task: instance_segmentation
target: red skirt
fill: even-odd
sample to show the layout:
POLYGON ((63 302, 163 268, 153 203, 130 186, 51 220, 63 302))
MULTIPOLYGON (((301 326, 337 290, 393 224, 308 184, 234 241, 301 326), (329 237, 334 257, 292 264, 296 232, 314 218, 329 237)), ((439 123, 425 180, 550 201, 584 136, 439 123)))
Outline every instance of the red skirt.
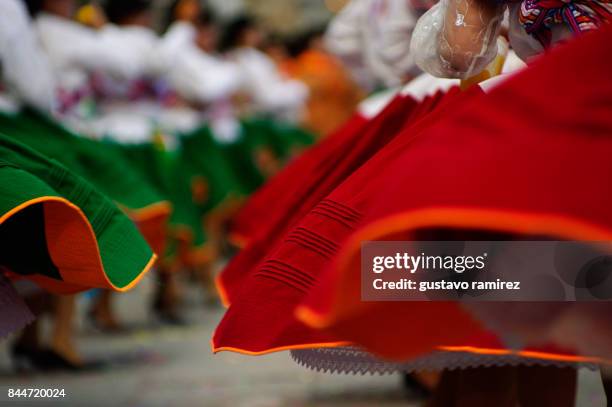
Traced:
MULTIPOLYGON (((215 349, 223 349, 254 353, 305 346, 329 344, 334 346, 338 344, 332 336, 311 330, 294 318, 293 311, 316 281, 322 268, 315 267, 313 272, 306 275, 291 271, 292 258, 285 259, 286 248, 295 248, 297 254, 322 244, 311 239, 307 231, 299 226, 302 218, 312 212, 323 211, 327 219, 345 218, 345 222, 353 222, 351 216, 326 205, 325 196, 344 181, 405 129, 417 127, 428 120, 429 112, 451 110, 454 103, 465 96, 456 87, 446 93, 440 92, 426 98, 419 104, 409 97, 401 96, 392 101, 379 115, 356 133, 348 135, 342 151, 323 161, 328 168, 314 180, 308 180, 299 196, 294 196, 294 205, 281 212, 274 214, 276 223, 238 255, 222 273, 218 282, 231 304, 224 319, 219 326, 213 340, 215 349), (258 334, 250 335, 251 329, 255 329, 258 334)), ((474 87, 472 94, 481 92, 474 87)))
MULTIPOLYGON (((364 219, 354 231, 338 236, 334 225, 316 226, 315 232, 344 239, 339 254, 325 264, 324 276, 297 309, 298 319, 311 327, 360 345, 377 354, 394 359, 407 359, 436 349, 473 351, 483 353, 510 352, 501 345, 498 336, 485 330, 475 318, 457 303, 364 303, 359 299, 359 243, 368 240, 408 240, 425 230, 451 229, 465 231, 484 231, 514 235, 590 241, 609 241, 612 237, 612 193, 607 186, 612 169, 612 83, 608 71, 612 63, 612 29, 608 27, 555 50, 534 63, 532 67, 482 97, 475 98, 404 146, 399 154, 388 149, 371 161, 368 170, 389 181, 376 185, 377 194, 366 199, 355 198, 349 189, 337 190, 329 199, 354 210, 362 210, 364 219)), ((518 354, 559 360, 602 361, 597 358, 612 359, 610 349, 590 347, 580 343, 597 331, 608 344, 612 338, 609 321, 606 329, 601 329, 602 306, 612 312, 609 303, 572 305, 571 313, 583 311, 581 320, 565 330, 566 338, 542 333, 539 339, 552 345, 518 350, 518 354)), ((352 182, 362 182, 369 177, 365 170, 352 178, 352 182)))
MULTIPOLYGON (((457 303, 360 302, 359 246, 362 240, 408 239, 420 231, 441 229, 472 230, 584 240, 612 240, 612 194, 606 184, 612 169, 612 116, 612 82, 607 71, 612 62, 612 31, 608 28, 556 49, 523 72, 484 95, 473 90, 439 108, 386 142, 386 146, 351 176, 283 234, 273 251, 244 281, 213 338, 214 350, 228 349, 257 354, 276 350, 353 343, 384 357, 404 360, 438 349, 492 353, 509 353, 496 335, 488 331, 457 303)), ((562 360, 581 360, 572 350, 553 346, 517 350, 517 354, 562 360)))

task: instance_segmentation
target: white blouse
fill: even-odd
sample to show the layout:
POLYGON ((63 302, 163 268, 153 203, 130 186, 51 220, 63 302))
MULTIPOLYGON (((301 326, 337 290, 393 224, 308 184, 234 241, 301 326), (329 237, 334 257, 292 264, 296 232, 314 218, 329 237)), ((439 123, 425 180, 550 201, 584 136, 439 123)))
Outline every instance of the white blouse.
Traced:
POLYGON ((174 56, 174 62, 169 66, 167 77, 171 87, 187 100, 199 103, 210 103, 227 98, 238 91, 242 84, 241 72, 238 66, 213 55, 209 55, 192 43, 182 47, 181 51, 174 56))
POLYGON ((62 88, 69 90, 78 89, 86 84, 89 78, 89 73, 97 71, 107 73, 122 78, 130 78, 140 69, 134 58, 131 58, 132 47, 127 43, 120 41, 116 32, 111 28, 98 31, 91 29, 76 22, 46 13, 41 13, 36 19, 35 23, 39 39, 50 60, 54 72, 62 88))
POLYGON ((286 119, 297 119, 306 101, 309 92, 305 84, 299 81, 287 79, 280 73, 275 64, 267 55, 260 51, 252 48, 240 48, 231 53, 231 59, 237 63, 244 81, 244 89, 251 98, 257 111, 273 114, 286 119))
POLYGON ((420 71, 416 66, 414 59, 410 51, 410 41, 412 33, 421 12, 413 8, 411 1, 385 0, 352 0, 336 17, 331 23, 326 36, 326 45, 330 51, 341 58, 353 72, 359 82, 367 87, 378 81, 389 87, 398 86, 404 82, 406 77, 419 75, 420 71))

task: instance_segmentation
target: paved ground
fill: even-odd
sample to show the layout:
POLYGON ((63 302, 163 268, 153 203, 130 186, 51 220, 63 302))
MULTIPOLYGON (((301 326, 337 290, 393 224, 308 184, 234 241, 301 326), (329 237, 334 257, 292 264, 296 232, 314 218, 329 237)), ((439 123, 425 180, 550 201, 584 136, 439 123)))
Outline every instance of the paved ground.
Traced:
MULTIPOLYGON (((173 328, 159 326, 148 317, 146 305, 152 282, 146 281, 134 291, 119 298, 118 307, 123 310, 123 319, 132 329, 130 333, 118 336, 101 336, 85 325, 80 328, 80 341, 83 353, 91 357, 103 358, 109 364, 105 370, 94 374, 38 376, 27 375, 17 376, 12 372, 4 344, 0 343, 0 405, 121 406, 292 407, 372 407, 417 407, 419 403, 412 401, 402 392, 398 376, 333 376, 307 371, 293 363, 286 352, 257 358, 225 353, 212 356, 209 346, 210 335, 222 313, 219 309, 209 310, 198 304, 198 298, 192 293, 187 308, 189 317, 194 323, 187 327, 173 328), (51 404, 39 401, 7 402, 6 392, 9 387, 29 387, 66 388, 67 398, 51 404)), ((605 407, 597 373, 582 372, 580 380, 579 407, 605 407)), ((83 298, 79 308, 82 313, 87 300, 83 298)))

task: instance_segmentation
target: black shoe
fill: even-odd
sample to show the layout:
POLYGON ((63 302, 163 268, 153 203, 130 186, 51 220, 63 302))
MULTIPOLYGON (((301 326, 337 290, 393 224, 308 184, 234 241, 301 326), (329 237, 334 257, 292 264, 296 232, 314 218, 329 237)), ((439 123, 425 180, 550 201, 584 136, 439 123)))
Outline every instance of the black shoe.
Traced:
POLYGON ((156 311, 156 315, 159 321, 164 324, 172 326, 181 327, 189 325, 189 324, 183 317, 179 316, 176 312, 164 311, 156 311))
POLYGON ((51 349, 42 349, 39 353, 35 361, 36 363, 35 367, 42 371, 58 371, 81 372, 96 371, 102 369, 105 365, 100 361, 88 361, 80 363, 75 363, 69 360, 57 352, 51 349))
POLYGON ((43 349, 29 348, 17 345, 11 349, 11 357, 14 368, 18 372, 26 372, 30 371, 47 372, 65 371, 76 372, 82 372, 99 370, 105 366, 99 361, 92 361, 76 364, 70 361, 52 349, 43 349))
POLYGON ((24 346, 16 344, 11 347, 10 351, 10 355, 11 361, 15 371, 19 372, 23 372, 30 371, 35 369, 36 361, 41 351, 37 348, 24 346))

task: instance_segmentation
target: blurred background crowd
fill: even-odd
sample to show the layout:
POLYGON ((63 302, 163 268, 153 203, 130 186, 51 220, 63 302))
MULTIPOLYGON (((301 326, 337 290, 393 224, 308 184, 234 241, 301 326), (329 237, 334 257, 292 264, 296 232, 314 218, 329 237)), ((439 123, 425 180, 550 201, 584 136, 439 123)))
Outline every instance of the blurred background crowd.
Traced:
MULTIPOLYGON (((54 158, 91 181, 129 213, 158 257, 157 264, 140 289, 123 295, 96 289, 77 295, 53 295, 24 280, 14 284, 37 319, 5 341, 6 385, 18 378, 42 373, 41 384, 63 372, 98 374, 115 370, 141 348, 136 339, 150 331, 164 337, 163 325, 184 330, 188 342, 191 325, 203 324, 195 342, 206 344, 214 319, 202 322, 200 310, 218 318, 220 303, 212 279, 239 243, 228 236, 228 222, 246 197, 302 151, 347 120, 365 95, 379 85, 375 77, 353 76, 323 45, 323 35, 330 18, 346 4, 342 1, 277 1, 123 0, 91 1, 65 0, 11 0, 0 5, 2 38, 1 133, 20 135, 20 141, 54 158), (119 337, 128 352, 112 363, 113 347, 85 357, 80 348, 91 348, 91 335, 102 338, 119 337), (70 150, 79 150, 78 164, 70 150)), ((135 364, 151 365, 145 354, 135 364)), ((205 345, 197 353, 208 353, 205 345)))
MULTIPOLYGON (((182 326, 189 322, 180 312, 186 286, 200 286, 202 307, 218 307, 218 297, 212 281, 213 274, 233 251, 228 243, 227 222, 243 200, 299 152, 348 119, 365 92, 321 42, 327 21, 343 4, 317 2, 167 1, 128 0, 92 1, 63 0, 19 1, 2 5, 3 43, 2 132, 29 132, 22 140, 67 164, 70 149, 80 143, 90 151, 73 164, 90 173, 87 177, 129 210, 159 258, 149 298, 142 299, 159 323, 182 326), (31 124, 43 126, 33 135, 31 124), (130 179, 123 187, 117 177, 130 179), (63 140, 56 146, 53 137, 63 140), (159 227, 169 220, 169 228, 159 227)), ((84 358, 79 350, 78 328, 83 322, 101 334, 126 333, 122 318, 131 308, 115 304, 116 294, 95 290, 81 296, 53 296, 25 281, 16 286, 38 319, 10 340, 8 352, 15 372, 45 372, 94 370, 105 367, 101 361, 84 358), (49 328, 40 328, 48 320, 49 328)))

